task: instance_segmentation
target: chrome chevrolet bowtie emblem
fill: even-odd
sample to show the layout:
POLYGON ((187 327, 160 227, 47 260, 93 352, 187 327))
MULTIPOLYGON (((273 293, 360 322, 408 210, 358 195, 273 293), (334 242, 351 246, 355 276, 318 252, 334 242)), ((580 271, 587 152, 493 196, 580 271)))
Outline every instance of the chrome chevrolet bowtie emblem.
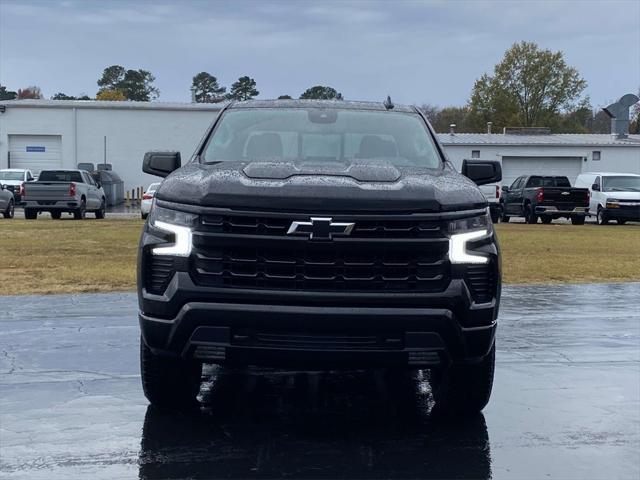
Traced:
POLYGON ((563 195, 568 195, 571 193, 566 191, 561 193, 563 195))
POLYGON ((355 225, 354 223, 346 223, 332 222, 332 218, 324 217, 311 217, 309 221, 293 221, 287 232, 288 235, 307 235, 312 240, 330 240, 335 235, 349 235, 352 231, 355 225))

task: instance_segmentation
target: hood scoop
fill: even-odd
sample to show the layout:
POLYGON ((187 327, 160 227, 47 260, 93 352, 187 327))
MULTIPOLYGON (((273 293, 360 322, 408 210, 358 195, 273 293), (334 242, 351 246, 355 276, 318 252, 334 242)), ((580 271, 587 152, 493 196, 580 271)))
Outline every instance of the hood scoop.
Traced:
POLYGON ((401 176, 399 170, 388 162, 376 161, 369 161, 365 163, 354 163, 347 165, 337 162, 327 162, 319 163, 307 162, 296 164, 292 162, 253 162, 244 167, 243 172, 246 176, 252 179, 260 179, 283 180, 296 176, 329 176, 350 177, 361 182, 397 182, 401 176))

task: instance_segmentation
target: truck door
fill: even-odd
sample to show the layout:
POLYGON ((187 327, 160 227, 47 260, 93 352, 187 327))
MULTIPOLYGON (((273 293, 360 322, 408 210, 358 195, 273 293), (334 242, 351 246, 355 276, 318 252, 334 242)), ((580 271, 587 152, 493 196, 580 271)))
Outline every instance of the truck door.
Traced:
POLYGON ((599 203, 600 204, 605 205, 604 193, 602 191, 602 179, 600 175, 597 175, 593 181, 593 185, 597 185, 599 190, 593 190, 592 185, 588 185, 588 187, 591 191, 590 203, 589 208, 589 212, 593 214, 597 213, 599 203))
POLYGON ((511 214, 516 214, 520 213, 520 209, 517 203, 517 199, 519 195, 518 191, 523 182, 524 177, 518 177, 513 183, 509 189, 506 195, 505 204, 506 211, 511 214))
POLYGON ((83 178, 87 186, 87 209, 90 210, 97 209, 99 205, 97 185, 95 183, 92 177, 87 172, 82 172, 83 178))

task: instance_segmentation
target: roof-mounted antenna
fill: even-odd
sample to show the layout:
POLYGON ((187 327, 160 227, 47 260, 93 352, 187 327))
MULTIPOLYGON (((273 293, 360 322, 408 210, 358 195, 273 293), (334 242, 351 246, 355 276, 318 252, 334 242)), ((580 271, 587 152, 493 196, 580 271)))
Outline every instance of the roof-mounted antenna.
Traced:
POLYGON ((389 95, 388 95, 386 99, 383 103, 384 107, 388 110, 392 110, 394 108, 394 104, 393 104, 391 99, 389 95))

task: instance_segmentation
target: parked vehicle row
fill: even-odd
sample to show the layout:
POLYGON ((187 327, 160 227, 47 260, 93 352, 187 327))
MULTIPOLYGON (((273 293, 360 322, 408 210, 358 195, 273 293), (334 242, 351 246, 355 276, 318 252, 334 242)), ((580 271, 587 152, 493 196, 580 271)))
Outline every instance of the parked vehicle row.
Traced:
POLYGON ((502 187, 499 201, 501 222, 507 222, 513 217, 523 217, 527 223, 536 224, 539 218, 543 223, 547 224, 558 218, 569 218, 574 225, 582 225, 588 216, 596 217, 598 224, 603 225, 614 219, 620 224, 624 224, 628 221, 640 221, 640 175, 633 174, 592 172, 581 174, 577 177, 575 187, 571 187, 569 179, 563 176, 520 176, 511 185, 502 187))
MULTIPOLYGON (((640 222, 640 175, 610 172, 593 172, 579 174, 573 189, 568 178, 563 176, 519 176, 509 187, 496 184, 484 185, 480 187, 488 202, 491 218, 494 223, 507 222, 514 217, 523 217, 527 223, 537 223, 539 218, 544 225, 562 217, 570 219, 574 225, 582 225, 588 216, 595 217, 598 224, 604 225, 613 220, 622 225, 630 221, 640 222)), ((37 181, 29 169, 1 169, 0 174, 0 213, 6 218, 13 218, 16 206, 25 206, 25 218, 34 220, 39 212, 49 211, 54 219, 60 218, 62 212, 72 212, 75 218, 84 218, 87 211, 93 211, 97 218, 104 218, 104 190, 90 173, 82 170, 60 170, 42 171, 46 175, 37 181), (48 185, 30 188, 30 204, 26 205, 26 185, 48 185), (71 183, 76 183, 75 194, 71 183)), ((161 183, 156 182, 149 185, 142 198, 140 208, 141 218, 146 219, 150 212, 155 194, 161 183)))

